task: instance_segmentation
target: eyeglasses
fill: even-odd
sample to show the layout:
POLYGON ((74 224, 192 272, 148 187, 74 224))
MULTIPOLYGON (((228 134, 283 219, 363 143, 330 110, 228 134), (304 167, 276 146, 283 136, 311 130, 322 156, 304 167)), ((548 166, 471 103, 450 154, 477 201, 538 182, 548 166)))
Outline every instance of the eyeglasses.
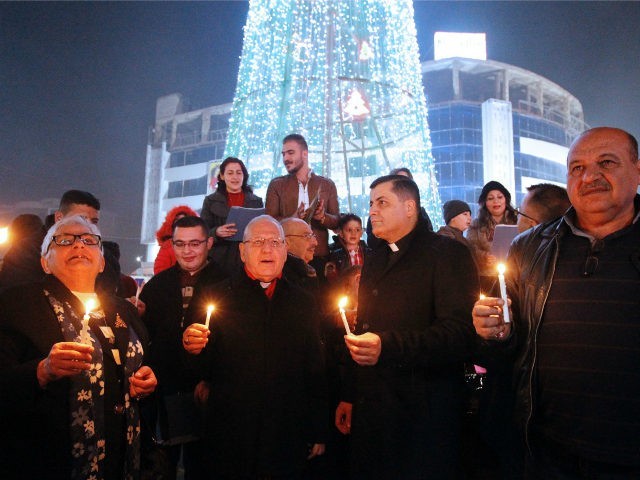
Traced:
POLYGON ((80 240, 84 245, 89 246, 94 246, 99 245, 101 241, 101 237, 99 235, 87 233, 81 234, 67 234, 53 235, 52 240, 57 246, 71 246, 75 244, 76 240, 80 240))
POLYGON ((284 240, 280 238, 273 238, 267 239, 259 237, 257 238, 249 239, 242 242, 246 244, 247 243, 254 247, 259 248, 263 248, 266 244, 275 249, 279 247, 284 244, 284 240))
POLYGON ((522 211, 518 209, 514 209, 515 213, 518 215, 520 215, 530 220, 531 220, 537 224, 541 223, 536 219, 522 212, 522 211))
POLYGON ((176 241, 172 241, 174 248, 179 249, 183 249, 187 246, 188 246, 192 249, 196 249, 200 247, 202 244, 207 242, 207 239, 203 240, 193 240, 188 242, 180 241, 181 240, 176 241))
POLYGON ((289 234, 284 236, 287 237, 301 237, 306 239, 309 240, 312 238, 317 238, 317 237, 316 233, 306 233, 304 234, 289 234))

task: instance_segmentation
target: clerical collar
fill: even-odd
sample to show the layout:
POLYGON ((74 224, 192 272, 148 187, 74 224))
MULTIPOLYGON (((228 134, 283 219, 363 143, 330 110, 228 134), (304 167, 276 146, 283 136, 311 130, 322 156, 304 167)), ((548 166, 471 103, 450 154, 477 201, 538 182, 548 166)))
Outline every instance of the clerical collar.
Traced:
POLYGON ((260 284, 263 289, 267 289, 271 284, 273 282, 260 282, 260 284))
POLYGON ((411 241, 411 240, 415 233, 416 229, 414 228, 413 230, 403 237, 395 242, 389 243, 387 244, 393 254, 403 250, 407 248, 411 241))

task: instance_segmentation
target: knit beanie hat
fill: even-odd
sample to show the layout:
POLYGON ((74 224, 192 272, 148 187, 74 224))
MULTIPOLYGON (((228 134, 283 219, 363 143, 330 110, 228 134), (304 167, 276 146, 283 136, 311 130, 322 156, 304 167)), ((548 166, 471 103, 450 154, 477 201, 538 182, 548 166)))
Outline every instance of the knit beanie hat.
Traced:
POLYGON ((484 204, 488 195, 490 191, 497 190, 501 192, 506 198, 507 205, 510 205, 511 201, 511 195, 509 191, 500 183, 496 181, 490 181, 485 184, 482 190, 478 200, 478 204, 484 204))
POLYGON ((455 217, 460 214, 468 211, 471 212, 469 205, 465 202, 460 200, 451 200, 446 202, 443 206, 443 214, 446 225, 455 217))

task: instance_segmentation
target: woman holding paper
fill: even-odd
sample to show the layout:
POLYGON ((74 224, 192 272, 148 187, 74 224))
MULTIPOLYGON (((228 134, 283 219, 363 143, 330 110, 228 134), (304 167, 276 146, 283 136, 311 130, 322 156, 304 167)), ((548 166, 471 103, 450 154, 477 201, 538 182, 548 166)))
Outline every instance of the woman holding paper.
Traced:
POLYGON ((496 272, 496 257, 490 254, 493 241, 495 228, 497 224, 513 225, 517 224, 517 213, 511 205, 511 194, 502 184, 496 181, 491 181, 484 185, 478 200, 479 207, 478 216, 472 223, 467 233, 467 237, 473 248, 481 276, 495 278, 496 272))
POLYGON ((98 227, 80 216, 69 216, 53 225, 46 234, 41 249, 41 264, 47 275, 43 283, 19 287, 6 291, 0 298, 0 423, 8 434, 0 437, 0 478, 84 479, 91 477, 107 479, 137 478, 140 467, 140 428, 138 400, 154 391, 157 382, 153 371, 142 363, 147 334, 131 304, 117 297, 95 293, 95 279, 105 266, 98 227))
POLYGON ((237 233, 236 225, 232 223, 226 223, 230 208, 234 206, 249 208, 263 208, 263 200, 254 194, 251 188, 248 184, 249 174, 245 165, 240 159, 233 157, 228 157, 220 164, 216 191, 204 198, 201 216, 209 228, 211 234, 214 238, 214 245, 210 255, 222 268, 229 275, 238 269, 242 267, 238 247, 239 242, 228 240, 237 233))

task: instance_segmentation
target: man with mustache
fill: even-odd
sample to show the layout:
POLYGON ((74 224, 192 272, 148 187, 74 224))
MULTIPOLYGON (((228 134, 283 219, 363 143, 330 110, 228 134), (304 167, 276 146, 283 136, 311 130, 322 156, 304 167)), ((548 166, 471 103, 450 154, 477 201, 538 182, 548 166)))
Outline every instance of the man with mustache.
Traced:
POLYGON ((473 312, 475 330, 482 339, 482 348, 496 361, 515 361, 516 419, 524 434, 529 453, 526 476, 530 479, 553 478, 559 479, 592 478, 622 479, 640 478, 640 437, 637 433, 640 390, 640 197, 637 193, 640 177, 637 140, 629 133, 616 128, 600 127, 583 132, 573 143, 567 157, 567 191, 572 207, 558 220, 536 226, 517 238, 511 246, 507 269, 507 283, 513 322, 503 322, 503 301, 495 297, 476 301, 473 312))
POLYGON ((279 221, 288 217, 303 218, 309 222, 313 231, 316 235, 317 245, 313 259, 310 263, 321 275, 329 255, 328 240, 328 229, 335 229, 338 223, 339 213, 339 206, 336 186, 332 180, 318 175, 310 169, 308 157, 308 144, 302 135, 294 133, 286 136, 283 140, 282 154, 283 162, 288 174, 273 179, 268 186, 265 205, 266 213, 279 221), (309 211, 317 194, 319 199, 313 212, 309 211))

